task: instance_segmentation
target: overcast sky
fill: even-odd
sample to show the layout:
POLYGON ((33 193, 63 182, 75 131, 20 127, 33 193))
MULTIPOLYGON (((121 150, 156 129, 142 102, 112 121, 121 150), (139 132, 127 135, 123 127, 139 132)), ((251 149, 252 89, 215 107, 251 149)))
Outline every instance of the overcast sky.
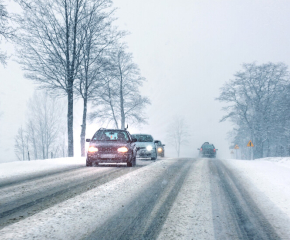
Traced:
MULTIPOLYGON (((167 154, 173 157, 175 153, 166 141, 166 131, 169 123, 173 116, 178 115, 183 116, 190 127, 191 140, 189 144, 181 149, 181 156, 196 156, 198 147, 205 141, 213 142, 219 150, 219 157, 230 157, 229 143, 226 137, 228 132, 232 127, 230 123, 218 123, 223 115, 221 109, 222 105, 214 99, 219 96, 219 88, 227 81, 232 78, 234 73, 241 69, 241 64, 255 61, 259 64, 269 62, 283 62, 289 65, 290 47, 289 25, 290 21, 290 1, 276 1, 230 0, 226 1, 186 0, 175 1, 169 0, 119 0, 114 2, 114 6, 118 8, 116 26, 131 33, 126 39, 129 49, 133 53, 135 62, 139 65, 142 74, 147 80, 141 90, 142 94, 148 96, 151 100, 152 104, 147 110, 149 124, 140 128, 128 127, 132 133, 140 132, 152 134, 154 138, 163 141, 166 145, 167 154)), ((17 63, 9 61, 7 67, 0 66, 0 111, 2 115, 0 119, 0 161, 6 161, 15 160, 13 139, 18 129, 25 121, 26 103, 33 93, 35 86, 23 77, 23 73, 17 63)), ((79 137, 82 112, 78 102, 75 112, 75 134, 76 154, 79 153, 79 137)), ((88 137, 101 126, 93 125, 89 127, 88 137)), ((12 52, 11 46, 2 44, 1 49, 6 48, 8 52, 12 52)), ((14 4, 10 1, 6 3, 10 9, 14 4)))

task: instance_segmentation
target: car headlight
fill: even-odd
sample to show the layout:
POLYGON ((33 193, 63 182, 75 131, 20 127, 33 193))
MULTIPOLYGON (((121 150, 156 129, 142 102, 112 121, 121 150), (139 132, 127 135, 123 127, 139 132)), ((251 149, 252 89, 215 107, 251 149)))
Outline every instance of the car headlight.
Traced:
POLYGON ((162 152, 162 148, 158 148, 158 152, 162 152))
POLYGON ((128 152, 128 148, 126 147, 120 147, 119 149, 118 147, 118 152, 119 152, 123 153, 128 152))
POLYGON ((145 148, 149 151, 151 151, 153 149, 152 146, 150 146, 150 145, 145 148))
POLYGON ((92 153, 94 152, 98 152, 98 148, 92 146, 90 147, 89 147, 88 151, 92 153))

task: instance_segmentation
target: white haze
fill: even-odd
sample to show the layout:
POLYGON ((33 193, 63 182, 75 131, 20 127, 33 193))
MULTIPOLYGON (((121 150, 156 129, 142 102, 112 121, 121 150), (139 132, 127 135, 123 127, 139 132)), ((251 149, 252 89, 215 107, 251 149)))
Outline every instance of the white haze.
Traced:
MULTIPOLYGON (((231 123, 218 123, 223 115, 222 105, 214 99, 219 95, 219 88, 241 68, 242 63, 255 61, 259 63, 272 62, 284 62, 290 65, 290 36, 288 32, 290 19, 290 1, 270 1, 230 0, 226 1, 186 0, 176 1, 168 0, 148 1, 134 0, 118 0, 113 3, 118 9, 115 15, 119 18, 116 22, 120 29, 127 30, 132 33, 126 38, 129 49, 133 53, 135 62, 139 65, 142 74, 147 80, 142 89, 142 94, 148 96, 151 100, 152 104, 147 110, 149 124, 140 128, 128 127, 131 132, 149 133, 166 144, 166 154, 172 156, 176 155, 173 148, 169 146, 166 140, 166 131, 171 118, 176 115, 182 115, 190 127, 191 138, 189 144, 181 148, 181 156, 196 156, 198 147, 205 141, 213 142, 219 150, 219 157, 230 157, 229 144, 225 134, 232 128, 231 123)), ((35 86, 28 80, 23 77, 23 73, 17 63, 9 61, 7 67, 0 66, 0 110, 3 114, 0 118, 0 161, 4 162, 15 160, 13 139, 19 127, 25 123, 26 103, 33 93, 35 86)), ((82 114, 81 100, 75 106, 75 154, 79 154, 79 139, 82 114)), ((88 128, 88 138, 101 126, 91 124, 88 128)), ((10 44, 1 44, 1 50, 6 46, 8 54, 13 52, 10 44)), ((6 1, 9 11, 16 5, 12 2, 6 1)))

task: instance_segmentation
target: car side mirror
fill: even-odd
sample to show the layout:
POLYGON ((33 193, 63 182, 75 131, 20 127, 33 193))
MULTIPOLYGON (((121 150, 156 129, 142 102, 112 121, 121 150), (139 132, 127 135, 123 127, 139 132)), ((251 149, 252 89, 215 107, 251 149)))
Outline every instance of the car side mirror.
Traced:
POLYGON ((91 140, 90 139, 86 139, 86 142, 91 142, 91 140))
POLYGON ((216 151, 218 150, 217 148, 216 151))
POLYGON ((137 142, 137 139, 136 138, 132 138, 132 142, 137 142))
POLYGON ((165 146, 165 144, 161 145, 164 146, 165 146))
POLYGON ((199 150, 200 150, 200 148, 196 149, 199 150))

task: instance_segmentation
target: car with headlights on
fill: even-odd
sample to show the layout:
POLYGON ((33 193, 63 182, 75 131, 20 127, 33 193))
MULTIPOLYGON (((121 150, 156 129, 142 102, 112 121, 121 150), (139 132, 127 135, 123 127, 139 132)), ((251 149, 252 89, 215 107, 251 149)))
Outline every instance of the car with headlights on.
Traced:
POLYGON ((163 143, 159 140, 156 140, 155 142, 157 150, 157 155, 163 157, 165 156, 165 150, 164 148, 165 144, 161 144, 163 143))
POLYGON ((132 134, 132 137, 136 139, 137 139, 136 144, 136 146, 138 150, 137 154, 137 158, 149 158, 152 160, 156 160, 157 158, 157 151, 156 146, 154 140, 152 136, 148 134, 132 134))
POLYGON ((137 150, 135 142, 138 141, 132 137, 129 132, 125 130, 112 129, 108 129, 100 128, 94 135, 92 139, 88 139, 85 141, 90 142, 87 154, 86 162, 86 166, 98 165, 100 163, 126 163, 128 167, 136 166, 136 160, 137 150))

